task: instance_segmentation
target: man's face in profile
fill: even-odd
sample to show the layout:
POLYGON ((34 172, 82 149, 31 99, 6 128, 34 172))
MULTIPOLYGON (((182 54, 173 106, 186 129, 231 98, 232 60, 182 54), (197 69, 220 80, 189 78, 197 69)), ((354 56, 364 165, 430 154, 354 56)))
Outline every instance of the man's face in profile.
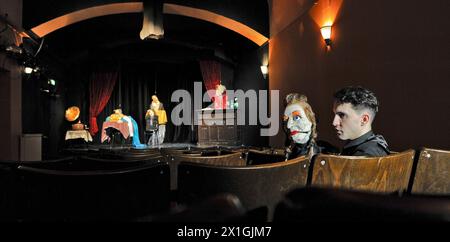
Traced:
POLYGON ((341 104, 335 103, 333 109, 335 115, 332 124, 335 128, 338 137, 342 140, 353 140, 361 136, 363 128, 362 119, 362 115, 357 112, 353 107, 352 103, 345 103, 341 104))

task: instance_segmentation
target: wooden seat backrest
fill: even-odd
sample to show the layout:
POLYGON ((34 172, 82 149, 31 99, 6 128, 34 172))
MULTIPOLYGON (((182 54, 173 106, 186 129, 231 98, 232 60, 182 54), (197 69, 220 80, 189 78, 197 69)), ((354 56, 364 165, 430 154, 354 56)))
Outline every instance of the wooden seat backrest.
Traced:
POLYGON ((246 209, 252 209, 267 206, 270 216, 276 203, 280 201, 284 194, 296 187, 305 186, 309 165, 309 160, 305 157, 301 157, 284 162, 279 162, 272 164, 268 164, 242 167, 236 166, 216 166, 194 163, 180 162, 178 169, 178 189, 180 201, 187 204, 192 203, 216 194, 225 193, 230 193, 235 195, 239 198, 246 209))
POLYGON ((417 161, 418 161, 413 183, 413 185, 411 193, 416 194, 439 195, 450 195, 450 151, 426 148, 422 148, 419 153, 417 161))
POLYGON ((103 220, 125 220, 137 216, 144 216, 150 213, 164 211, 169 208, 170 190, 169 166, 167 162, 151 164, 144 164, 136 166, 112 170, 70 171, 45 169, 26 166, 18 166, 17 173, 20 183, 17 188, 20 195, 17 208, 18 215, 24 219, 68 221, 75 220, 80 221, 103 220))
POLYGON ((311 183, 312 186, 325 187, 334 187, 353 190, 357 190, 388 193, 393 192, 403 192, 407 189, 413 163, 415 151, 411 149, 403 152, 382 157, 369 157, 347 156, 342 156, 319 154, 314 160, 311 183))

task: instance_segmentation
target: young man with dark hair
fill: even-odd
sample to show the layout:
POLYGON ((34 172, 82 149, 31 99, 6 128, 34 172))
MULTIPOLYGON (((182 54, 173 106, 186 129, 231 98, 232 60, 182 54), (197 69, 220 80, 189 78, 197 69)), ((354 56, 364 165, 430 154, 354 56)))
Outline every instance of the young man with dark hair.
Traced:
POLYGON ((343 149, 341 155, 358 156, 382 156, 389 155, 388 145, 383 136, 374 134, 372 130, 372 124, 378 109, 378 101, 374 93, 367 89, 360 87, 347 87, 337 91, 334 95, 334 105, 333 110, 335 114, 333 121, 333 125, 340 140, 347 140, 347 142, 343 149))

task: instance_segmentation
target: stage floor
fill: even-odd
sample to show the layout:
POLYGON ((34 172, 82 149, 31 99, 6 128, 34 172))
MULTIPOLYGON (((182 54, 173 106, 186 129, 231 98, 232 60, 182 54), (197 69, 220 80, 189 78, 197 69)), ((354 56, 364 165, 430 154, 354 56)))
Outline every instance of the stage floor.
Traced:
POLYGON ((133 149, 137 150, 164 149, 173 149, 206 148, 219 147, 231 149, 241 148, 244 146, 200 146, 194 143, 164 143, 157 146, 147 146, 140 148, 135 147, 131 144, 116 144, 112 145, 108 144, 92 144, 76 145, 70 146, 65 148, 66 151, 85 151, 92 150, 90 151, 101 150, 128 150, 133 149))

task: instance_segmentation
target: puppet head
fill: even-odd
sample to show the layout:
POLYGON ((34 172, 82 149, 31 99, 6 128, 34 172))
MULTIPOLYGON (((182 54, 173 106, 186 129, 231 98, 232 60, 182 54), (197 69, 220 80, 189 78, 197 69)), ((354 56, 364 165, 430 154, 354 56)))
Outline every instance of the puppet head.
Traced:
POLYGON ((311 106, 308 104, 306 96, 296 93, 292 93, 287 95, 285 101, 286 107, 284 112, 283 121, 286 122, 287 127, 290 136, 295 143, 301 144, 305 144, 311 141, 314 141, 317 136, 316 127, 316 122, 315 115, 312 110, 311 106))

